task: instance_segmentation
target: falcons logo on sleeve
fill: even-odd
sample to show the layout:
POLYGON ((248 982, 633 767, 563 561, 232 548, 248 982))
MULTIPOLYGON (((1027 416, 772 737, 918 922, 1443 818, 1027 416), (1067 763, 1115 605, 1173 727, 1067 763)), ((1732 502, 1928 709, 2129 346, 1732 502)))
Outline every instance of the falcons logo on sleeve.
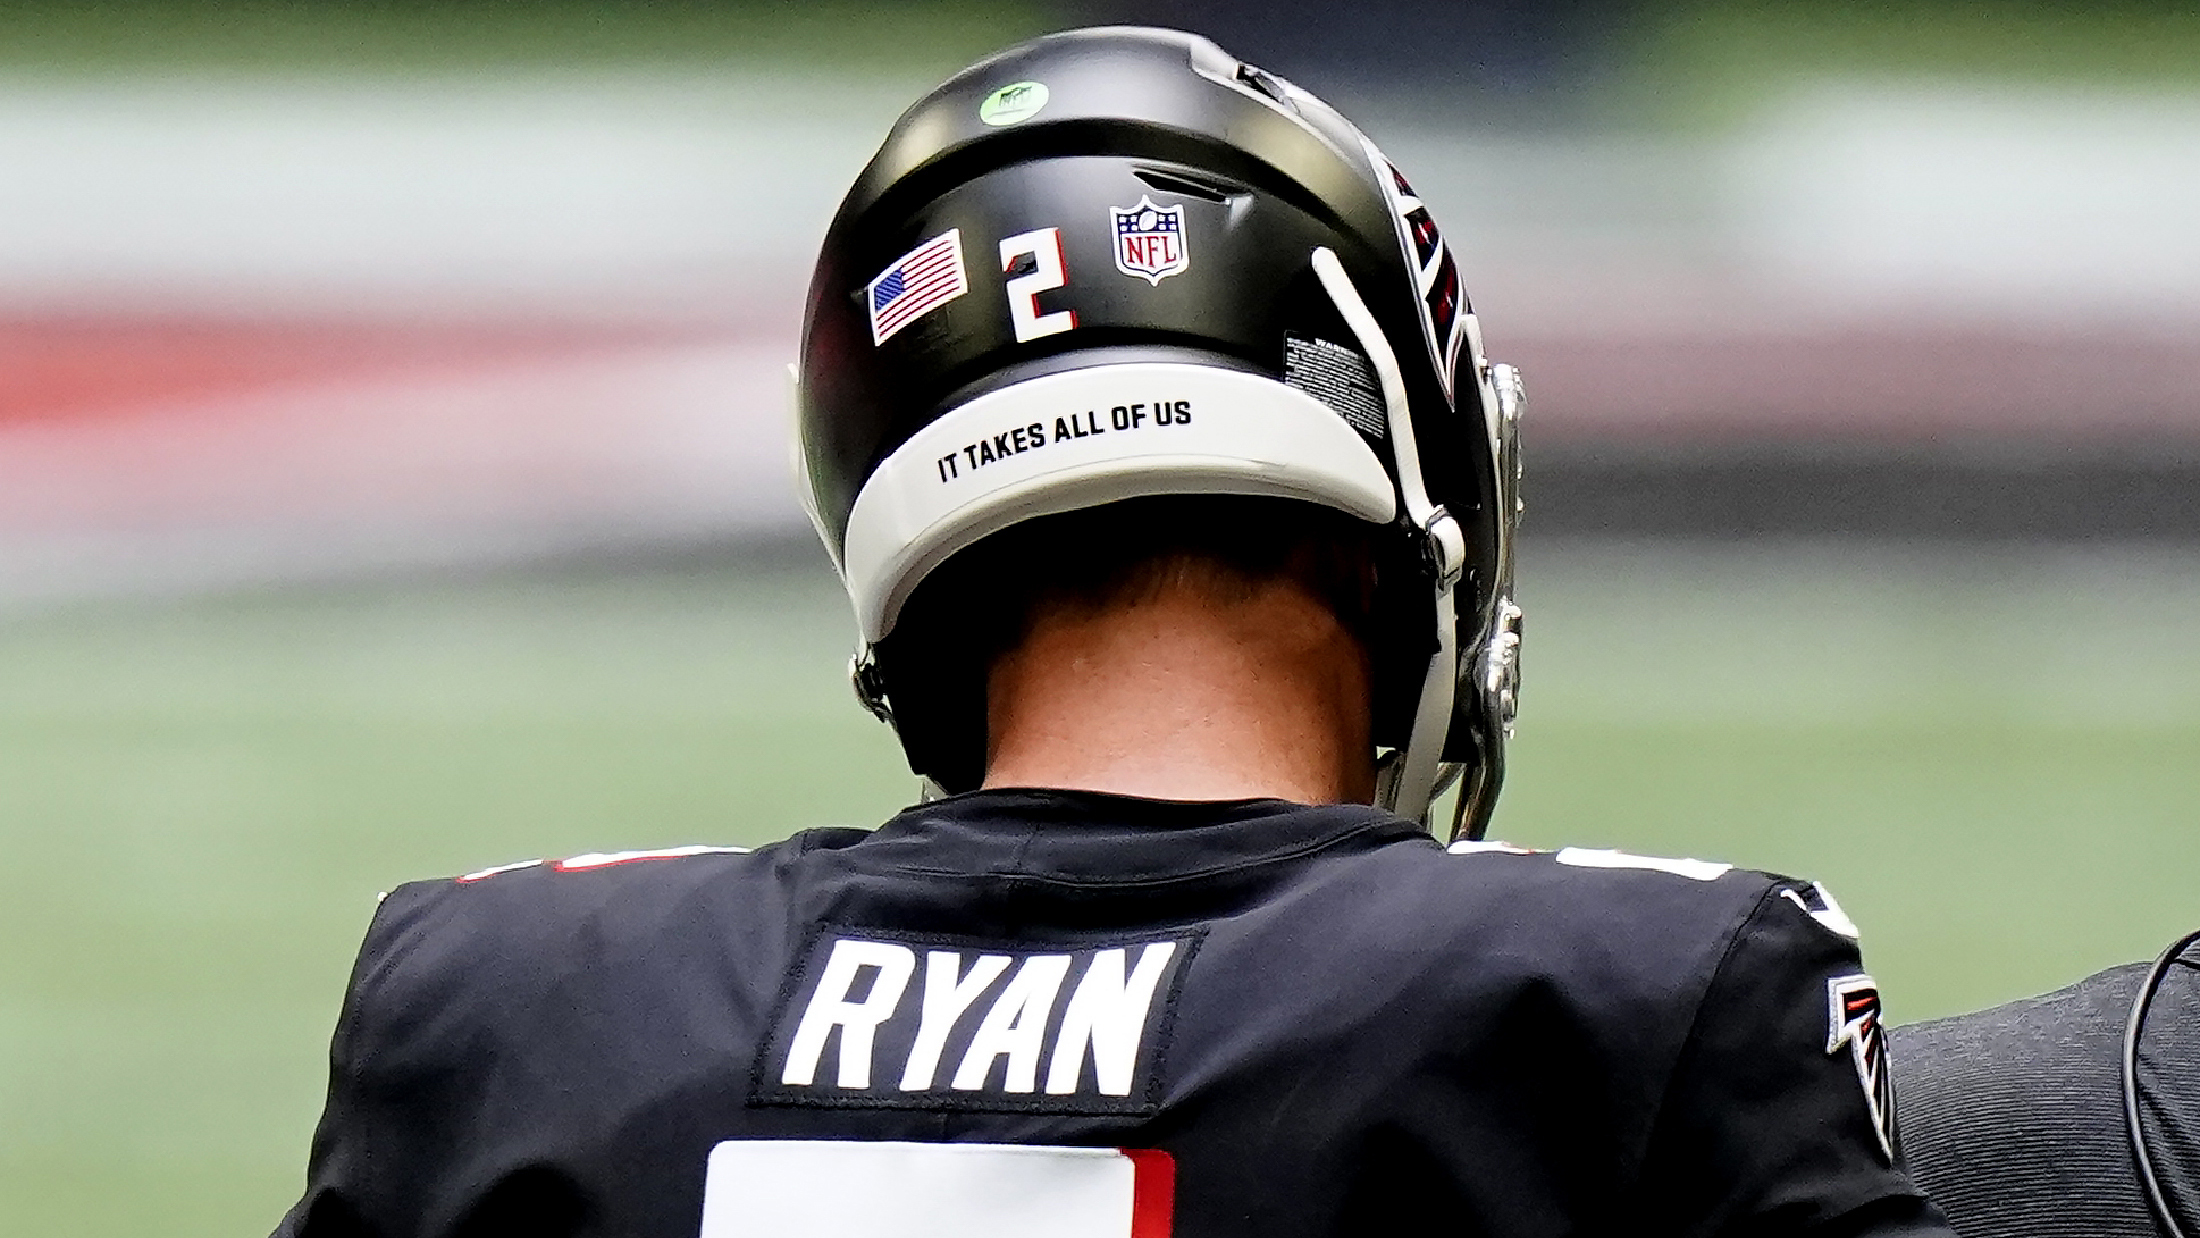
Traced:
POLYGON ((1865 973, 1830 978, 1828 984, 1830 1026, 1826 1052, 1837 1055, 1846 1044, 1863 1090, 1867 1110, 1882 1153, 1892 1164, 1895 1135, 1893 1084, 1889 1068, 1880 994, 1876 981, 1865 973))

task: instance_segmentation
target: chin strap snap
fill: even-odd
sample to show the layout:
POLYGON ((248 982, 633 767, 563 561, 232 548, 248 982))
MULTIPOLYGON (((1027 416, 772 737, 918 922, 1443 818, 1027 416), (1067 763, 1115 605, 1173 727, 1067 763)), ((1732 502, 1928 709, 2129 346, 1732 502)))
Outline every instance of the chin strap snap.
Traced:
POLYGON ((1478 669, 1479 686, 1487 699, 1492 702, 1497 721, 1505 738, 1511 738, 1517 713, 1520 677, 1519 652, 1521 643, 1523 611, 1509 596, 1499 599, 1491 632, 1481 652, 1478 669))
POLYGON ((1467 551, 1464 532, 1456 519, 1441 505, 1436 505, 1421 526, 1423 536, 1422 551, 1424 560, 1434 579, 1438 590, 1448 593, 1455 589, 1464 574, 1467 551))
POLYGON ((886 694, 883 678, 877 666, 873 647, 867 642, 860 642, 849 662, 849 674, 852 687, 858 700, 867 711, 890 727, 895 726, 891 705, 886 694))

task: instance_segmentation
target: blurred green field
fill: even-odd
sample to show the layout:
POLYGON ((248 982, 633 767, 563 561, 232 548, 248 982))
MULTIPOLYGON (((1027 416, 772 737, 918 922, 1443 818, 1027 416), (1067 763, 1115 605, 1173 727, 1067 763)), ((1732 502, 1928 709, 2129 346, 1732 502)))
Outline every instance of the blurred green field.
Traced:
POLYGON ((759 67, 869 66, 930 78, 1050 26, 1042 7, 1027 0, 528 0, 380 0, 342 5, 306 0, 11 0, 0 6, 0 68, 64 74, 162 70, 310 73, 373 71, 484 72, 541 69, 723 70, 759 67))
MULTIPOLYGON (((843 89, 835 70, 922 85, 1020 39, 1078 23, 1080 7, 1037 0, 644 0, 383 0, 345 5, 299 0, 12 0, 0 6, 0 77, 267 74, 630 72, 698 75, 815 74, 815 91, 843 89)), ((2200 77, 2200 9, 2183 0, 2109 0, 1983 5, 1951 0, 1672 0, 1605 15, 1598 35, 1600 71, 1566 87, 1599 102, 1588 110, 1607 124, 1697 127, 1730 124, 1797 85, 1830 78, 2189 90, 2200 77)), ((1188 10, 1180 19, 1196 30, 1199 14, 1188 10)))
MULTIPOLYGON (((547 853, 770 838, 809 823, 877 821, 910 789, 888 736, 850 701, 841 678, 849 627, 831 579, 803 558, 615 572, 571 570, 95 606, 0 618, 0 1182, 0 1234, 213 1236, 265 1232, 295 1192, 322 1082, 322 1054, 348 963, 377 891, 402 880, 547 853)), ((2200 554, 2061 555, 2051 551, 1529 549, 1529 691, 1499 832, 1518 840, 1713 856, 1827 879, 1857 919, 1898 1021, 1946 1012, 2058 984, 2096 967, 2145 955, 2200 918, 2200 641, 2200 554)))

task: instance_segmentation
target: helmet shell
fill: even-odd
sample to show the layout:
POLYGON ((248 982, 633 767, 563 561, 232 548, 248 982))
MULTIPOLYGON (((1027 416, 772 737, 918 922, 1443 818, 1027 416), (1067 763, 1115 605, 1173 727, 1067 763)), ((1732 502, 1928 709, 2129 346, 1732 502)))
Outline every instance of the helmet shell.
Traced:
MULTIPOLYGON (((1474 651, 1495 613, 1510 516, 1498 465, 1498 419, 1452 255, 1404 179, 1354 126, 1314 97, 1182 32, 1118 26, 1043 36, 964 70, 907 110, 845 198, 826 235, 810 292, 797 381, 802 480, 820 535, 855 595, 865 641, 883 639, 918 580, 947 556, 1013 521, 1147 493, 1272 493, 1329 504, 1419 539, 1373 491, 1395 486, 1398 467, 1373 369, 1309 263, 1315 248, 1334 251, 1398 360, 1426 492, 1460 523, 1467 555, 1458 597, 1459 649, 1474 651), (1021 460, 1023 491, 966 506, 917 494, 926 467, 948 486, 1007 443, 943 428, 973 408, 1008 406, 1051 381, 1068 398, 1041 411, 1108 416, 1106 376, 1164 375, 1190 369, 1245 376, 1236 438, 1221 434, 1194 453, 1129 454, 1084 471, 1021 460), (939 246, 952 235, 960 289, 933 287, 921 312, 881 324, 880 302, 940 267, 939 246), (1322 429, 1306 411, 1319 405, 1348 433, 1322 429), (1309 459, 1268 460, 1270 437, 1309 459)), ((1465 700, 1446 757, 1493 756, 1465 700)), ((1427 662, 1432 627, 1384 635, 1427 662)), ((1410 718, 1377 716, 1377 742, 1395 744, 1410 718)), ((1056 417, 1033 417, 1031 430, 1055 450, 1056 417)), ((1377 699, 1415 699, 1418 682, 1377 699)), ((1384 584, 1426 591, 1429 579, 1384 584)))

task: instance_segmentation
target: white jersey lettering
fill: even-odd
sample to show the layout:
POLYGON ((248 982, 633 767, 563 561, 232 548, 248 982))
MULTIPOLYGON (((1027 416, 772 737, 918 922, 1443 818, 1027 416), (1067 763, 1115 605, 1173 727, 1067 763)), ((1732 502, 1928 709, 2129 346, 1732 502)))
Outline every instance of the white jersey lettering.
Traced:
POLYGON ((950 1084, 961 1092, 984 1088, 995 1058, 1007 1058, 1004 1090, 1009 1093, 1030 1093, 1035 1090, 1038 1064, 1051 1011, 1072 959, 1070 955, 1036 955, 1026 958, 980 1024, 950 1084))
POLYGON ((792 1041, 780 1082, 790 1086, 810 1086, 832 1028, 840 1028, 837 1085, 847 1090, 870 1087, 872 1048, 877 1027, 894 1013, 915 967, 914 951, 898 944, 850 939, 836 941, 815 993, 811 997, 792 1041), (851 1001, 848 997, 861 972, 867 968, 875 972, 869 991, 861 1001, 851 1001))
POLYGON ((1195 930, 1171 938, 1038 943, 976 940, 868 928, 826 933, 812 940, 789 976, 749 1094, 753 1104, 1110 1114, 1150 1112, 1160 1097, 1170 1024, 1199 938, 1195 930))
POLYGON ((1165 941, 1146 945, 1127 979, 1125 973, 1126 949, 1116 948, 1098 951, 1070 998, 1047 1075, 1046 1092, 1066 1095, 1077 1091, 1089 1045, 1098 1090, 1106 1095, 1126 1096, 1132 1088, 1141 1040, 1156 988, 1176 948, 1176 942, 1165 941))
POLYGON ((928 952, 920 1023, 898 1087, 904 1091, 921 1091, 931 1088, 944 1046, 957 1021, 1007 967, 1011 959, 1003 955, 982 955, 973 963, 968 973, 957 978, 962 956, 955 951, 935 950, 928 952))

